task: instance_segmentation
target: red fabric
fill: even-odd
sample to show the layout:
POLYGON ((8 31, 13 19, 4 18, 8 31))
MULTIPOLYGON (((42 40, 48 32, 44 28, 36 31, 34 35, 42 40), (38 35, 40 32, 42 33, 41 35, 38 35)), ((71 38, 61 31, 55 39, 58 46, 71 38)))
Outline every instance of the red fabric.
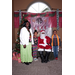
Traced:
POLYGON ((62 28, 62 17, 59 17, 59 28, 62 28))
MULTIPOLYGON (((56 12, 47 12, 48 13, 40 13, 39 15, 39 12, 37 16, 40 16, 42 14, 46 14, 45 18, 46 17, 49 17, 49 22, 48 22, 50 26, 51 24, 51 27, 57 27, 57 23, 56 12), (50 14, 55 13, 55 16, 49 16, 49 14, 50 13, 50 14)), ((34 15, 36 15, 36 13, 31 13, 23 12, 21 13, 22 15, 22 19, 23 17, 23 13, 24 15, 28 14, 27 18, 26 16, 25 19, 28 19, 29 23, 30 21, 31 14, 34 15)), ((14 24, 15 28, 19 28, 19 15, 18 17, 14 17, 14 24)), ((62 17, 59 17, 59 28, 62 28, 62 17)), ((19 14, 19 12, 14 12, 14 14, 19 14)), ((59 12, 59 14, 62 14, 62 12, 59 12)))
POLYGON ((43 31, 45 32, 45 30, 41 30, 40 32, 44 32, 43 31))
MULTIPOLYGON (((14 26, 15 28, 19 28, 19 15, 18 17, 14 17, 14 26)), ((19 12, 14 12, 14 14, 19 14, 19 12)))
MULTIPOLYGON (((39 48, 48 49, 52 49, 52 47, 48 45, 44 46, 40 45, 39 44, 44 44, 44 39, 42 39, 39 37, 38 36, 38 46, 39 48)), ((50 44, 50 40, 51 41, 49 37, 47 36, 45 37, 46 39, 47 44, 50 44)))
POLYGON ((56 17, 56 12, 49 12, 51 13, 55 13, 55 16, 53 16, 51 17, 50 15, 49 19, 49 23, 51 27, 57 27, 57 21, 56 17))
MULTIPOLYGON (((49 22, 48 22, 50 26, 51 24, 51 27, 57 27, 57 23, 56 12, 51 12, 47 12, 45 17, 49 17, 49 22), (55 13, 55 16, 49 16, 49 13, 51 14, 55 13)), ((22 12, 22 16, 24 13, 24 15, 29 14, 27 15, 29 16, 25 17, 26 20, 27 18, 30 23, 30 19, 28 19, 32 16, 29 15, 33 14, 31 15, 36 15, 36 13, 30 13, 22 12)), ((37 16, 40 16, 41 15, 46 13, 40 13, 39 15, 39 12, 37 16)), ((23 19, 23 16, 22 17, 23 19)), ((60 20, 61 22, 61 19, 60 20)))
POLYGON ((14 17, 14 24, 15 28, 18 28, 19 26, 19 17, 14 17))

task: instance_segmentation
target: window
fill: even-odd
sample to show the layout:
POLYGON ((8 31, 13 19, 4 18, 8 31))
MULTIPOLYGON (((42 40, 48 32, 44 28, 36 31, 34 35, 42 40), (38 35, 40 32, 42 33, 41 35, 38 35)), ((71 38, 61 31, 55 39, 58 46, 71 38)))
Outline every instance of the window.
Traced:
POLYGON ((28 12, 35 13, 39 13, 51 11, 51 10, 48 5, 42 2, 36 2, 31 5, 30 6, 27 11, 28 12))

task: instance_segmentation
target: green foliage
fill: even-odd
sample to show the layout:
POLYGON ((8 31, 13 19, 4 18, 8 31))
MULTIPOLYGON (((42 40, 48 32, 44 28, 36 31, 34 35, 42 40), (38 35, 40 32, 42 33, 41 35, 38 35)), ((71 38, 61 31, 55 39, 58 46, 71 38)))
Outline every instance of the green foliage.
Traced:
POLYGON ((21 27, 22 29, 23 24, 26 19, 24 19, 24 16, 21 21, 21 25, 20 23, 19 28, 17 34, 17 38, 15 42, 15 52, 21 53, 20 52, 20 36, 19 38, 21 27))

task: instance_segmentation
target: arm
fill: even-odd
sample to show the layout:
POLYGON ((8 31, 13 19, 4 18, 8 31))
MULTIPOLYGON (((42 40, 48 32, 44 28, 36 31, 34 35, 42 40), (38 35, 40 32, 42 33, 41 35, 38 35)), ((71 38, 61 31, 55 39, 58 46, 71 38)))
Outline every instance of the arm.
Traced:
POLYGON ((23 27, 20 32, 20 40, 24 46, 26 44, 25 41, 25 32, 23 27))
POLYGON ((59 40, 59 46, 61 46, 61 42, 60 37, 58 34, 59 40))
POLYGON ((26 43, 25 42, 26 37, 25 34, 25 29, 23 27, 20 32, 20 41, 21 41, 23 46, 25 47, 26 43))
POLYGON ((38 38, 38 48, 39 46, 39 36, 38 38))
POLYGON ((59 37, 59 45, 61 48, 61 41, 59 37))
POLYGON ((51 47, 52 38, 50 41, 50 45, 51 47))
POLYGON ((32 45, 34 45, 33 36, 32 30, 30 29, 32 40, 32 45))
POLYGON ((47 40, 47 44, 50 45, 50 41, 51 41, 50 37, 46 36, 47 40))

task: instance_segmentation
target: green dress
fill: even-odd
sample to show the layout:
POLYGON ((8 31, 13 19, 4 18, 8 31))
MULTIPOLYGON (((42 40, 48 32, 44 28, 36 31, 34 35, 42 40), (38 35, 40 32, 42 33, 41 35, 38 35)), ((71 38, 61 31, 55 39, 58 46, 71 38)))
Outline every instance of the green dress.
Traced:
POLYGON ((20 45, 20 50, 21 58, 21 62, 24 62, 22 63, 27 62, 32 62, 33 60, 32 53, 32 49, 31 38, 31 34, 29 30, 30 35, 29 40, 29 45, 26 45, 26 48, 23 47, 23 45, 20 45))
POLYGON ((22 44, 21 46, 20 44, 20 50, 21 58, 21 62, 32 62, 33 61, 32 54, 32 47, 30 46, 32 46, 30 42, 28 46, 27 44, 25 49, 22 44))

